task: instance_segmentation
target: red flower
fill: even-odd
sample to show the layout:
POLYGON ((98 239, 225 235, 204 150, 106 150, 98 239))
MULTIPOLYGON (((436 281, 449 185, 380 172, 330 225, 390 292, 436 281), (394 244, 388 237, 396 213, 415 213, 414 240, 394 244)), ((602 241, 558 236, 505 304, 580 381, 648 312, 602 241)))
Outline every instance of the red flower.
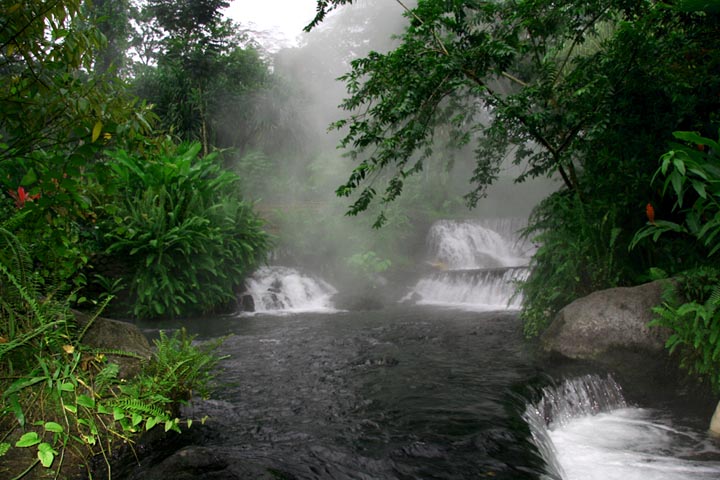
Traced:
POLYGON ((649 221, 652 225, 655 225, 655 212, 653 207, 651 203, 646 204, 646 214, 649 221))
POLYGON ((17 190, 17 192, 10 190, 9 193, 11 197, 15 200, 15 204, 18 209, 23 208, 26 202, 35 200, 39 198, 41 194, 30 195, 25 191, 24 187, 20 186, 17 190))

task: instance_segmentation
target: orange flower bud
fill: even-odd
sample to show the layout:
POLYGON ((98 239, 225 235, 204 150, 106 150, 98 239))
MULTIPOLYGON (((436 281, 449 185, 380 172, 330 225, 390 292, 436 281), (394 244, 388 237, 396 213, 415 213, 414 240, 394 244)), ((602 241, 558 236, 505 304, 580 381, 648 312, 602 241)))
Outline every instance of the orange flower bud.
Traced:
POLYGON ((654 208, 650 202, 646 206, 646 214, 649 221, 652 225, 655 225, 655 213, 654 208))

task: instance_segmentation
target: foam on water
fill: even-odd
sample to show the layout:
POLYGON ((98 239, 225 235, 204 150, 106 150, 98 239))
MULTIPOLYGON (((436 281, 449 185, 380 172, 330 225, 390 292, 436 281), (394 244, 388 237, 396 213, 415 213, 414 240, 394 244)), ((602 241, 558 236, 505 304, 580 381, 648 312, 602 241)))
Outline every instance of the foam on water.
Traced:
POLYGON ((428 234, 428 264, 437 269, 421 277, 410 292, 402 300, 425 304, 484 311, 493 310, 516 310, 521 307, 522 297, 516 294, 516 282, 525 278, 528 273, 527 267, 532 250, 531 246, 519 237, 518 232, 525 222, 517 219, 493 219, 461 221, 440 220, 433 225, 428 234))
POLYGON ((278 266, 269 266, 258 269, 246 282, 246 292, 253 297, 256 313, 269 313, 330 312, 338 311, 332 305, 331 298, 337 291, 334 287, 321 279, 301 272, 293 268, 278 266))
POLYGON ((557 457, 565 472, 564 480, 663 480, 720 479, 720 461, 700 461, 701 456, 714 455, 716 459, 720 453, 718 446, 704 433, 676 427, 653 411, 630 407, 588 417, 577 418, 560 427, 550 429, 550 436, 557 450, 557 457))
POLYGON ((670 419, 655 411, 628 406, 617 383, 610 377, 604 379, 594 375, 564 381, 560 386, 544 388, 541 400, 537 404, 528 405, 524 417, 531 429, 533 441, 548 465, 545 479, 560 480, 663 480, 720 479, 720 444, 706 433, 679 426, 673 426, 670 419))
POLYGON ((456 307, 474 310, 515 310, 520 309, 522 301, 520 296, 515 296, 515 282, 524 278, 527 274, 527 269, 521 268, 480 271, 458 271, 438 272, 421 278, 415 286, 411 294, 419 297, 418 304, 427 304, 456 307))

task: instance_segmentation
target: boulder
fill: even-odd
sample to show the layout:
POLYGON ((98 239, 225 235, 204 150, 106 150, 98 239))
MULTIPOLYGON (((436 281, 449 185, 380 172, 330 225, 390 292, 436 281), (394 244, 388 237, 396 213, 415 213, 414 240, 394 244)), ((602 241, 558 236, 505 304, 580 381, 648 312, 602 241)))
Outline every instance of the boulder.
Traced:
POLYGON ((658 353, 662 351, 669 334, 666 329, 647 326, 653 317, 652 308, 662 303, 661 294, 668 284, 668 280, 661 280, 634 287, 614 288, 595 292, 568 305, 559 312, 541 339, 542 348, 547 352, 574 359, 597 359, 604 354, 614 350, 654 353, 658 353))
POLYGON ((710 426, 709 430, 711 434, 716 437, 720 437, 720 403, 719 401, 711 419, 710 426))
POLYGON ((82 344, 105 354, 110 362, 118 364, 120 368, 119 378, 130 378, 138 373, 142 363, 150 359, 152 355, 152 349, 147 339, 137 326, 131 323, 99 317, 95 319, 81 312, 74 312, 78 323, 78 328, 83 329, 92 320, 90 325, 81 340, 82 344), (121 354, 126 353, 130 355, 121 354))

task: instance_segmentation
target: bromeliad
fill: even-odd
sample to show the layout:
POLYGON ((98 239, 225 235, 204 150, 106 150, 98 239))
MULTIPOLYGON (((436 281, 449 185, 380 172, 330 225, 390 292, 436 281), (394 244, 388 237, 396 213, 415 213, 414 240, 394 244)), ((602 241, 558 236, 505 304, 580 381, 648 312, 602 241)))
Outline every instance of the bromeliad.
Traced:
POLYGON ((9 193, 11 197, 15 200, 15 204, 18 209, 25 207, 26 202, 35 200, 39 198, 40 194, 36 194, 32 195, 28 194, 22 186, 19 186, 17 191, 10 190, 9 193))

